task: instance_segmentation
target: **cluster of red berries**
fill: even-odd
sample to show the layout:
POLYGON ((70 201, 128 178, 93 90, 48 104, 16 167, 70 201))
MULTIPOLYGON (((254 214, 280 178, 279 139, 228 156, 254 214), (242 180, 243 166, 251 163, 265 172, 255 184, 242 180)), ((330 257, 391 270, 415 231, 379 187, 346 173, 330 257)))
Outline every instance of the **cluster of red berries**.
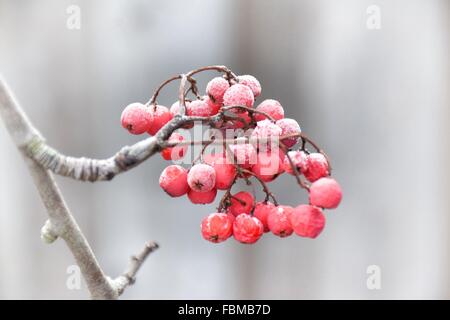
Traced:
MULTIPOLYGON (((323 209, 332 209, 338 206, 342 197, 342 192, 338 183, 329 176, 331 171, 327 157, 303 134, 297 121, 284 117, 284 109, 278 101, 271 99, 264 100, 255 108, 255 98, 261 94, 261 86, 258 80, 251 75, 233 76, 228 73, 223 77, 216 77, 207 84, 206 95, 202 97, 197 94, 195 101, 185 100, 186 116, 211 117, 219 114, 223 116, 215 128, 223 130, 248 128, 243 137, 234 139, 234 143, 227 144, 221 152, 213 154, 203 154, 207 148, 202 149, 201 161, 187 169, 179 165, 170 165, 163 170, 159 180, 160 187, 169 195, 173 197, 187 196, 193 204, 208 204, 214 202, 218 190, 226 190, 217 211, 204 218, 201 224, 201 233, 206 240, 216 243, 224 241, 233 235, 235 239, 243 243, 254 243, 266 232, 271 232, 280 237, 286 237, 294 233, 303 237, 315 238, 320 234, 325 224, 323 209), (278 204, 266 184, 276 179, 284 172, 296 176, 297 180, 309 193, 309 203, 293 207, 278 204), (251 177, 256 178, 261 184, 266 195, 265 201, 257 201, 252 193, 244 191, 232 194, 230 189, 240 178, 249 183, 251 177), (307 141, 317 148, 317 152, 309 152, 305 146, 307 141), (293 149, 300 141, 302 145, 298 151, 293 149), (310 185, 300 179, 302 175, 310 185)), ((133 134, 141 134, 145 132, 154 135, 180 111, 180 104, 178 100, 169 108, 156 104, 145 105, 138 103, 129 104, 123 112, 121 119, 123 127, 133 134)), ((187 149, 186 143, 163 149, 161 154, 165 160, 178 160, 184 157, 187 149)), ((173 132, 168 141, 174 144, 182 142, 185 138, 178 132, 173 132)), ((193 127, 189 125, 182 128, 193 127)))

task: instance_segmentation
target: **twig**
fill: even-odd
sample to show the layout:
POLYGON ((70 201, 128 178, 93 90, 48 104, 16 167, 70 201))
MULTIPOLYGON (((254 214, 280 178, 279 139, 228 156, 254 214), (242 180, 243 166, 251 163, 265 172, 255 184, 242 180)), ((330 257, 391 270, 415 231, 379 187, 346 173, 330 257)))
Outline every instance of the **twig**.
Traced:
POLYGON ((141 252, 131 257, 129 265, 125 272, 123 274, 112 281, 113 286, 117 291, 120 296, 127 286, 134 284, 136 280, 135 278, 137 273, 142 266, 148 256, 153 252, 159 248, 158 244, 154 242, 147 242, 141 252))

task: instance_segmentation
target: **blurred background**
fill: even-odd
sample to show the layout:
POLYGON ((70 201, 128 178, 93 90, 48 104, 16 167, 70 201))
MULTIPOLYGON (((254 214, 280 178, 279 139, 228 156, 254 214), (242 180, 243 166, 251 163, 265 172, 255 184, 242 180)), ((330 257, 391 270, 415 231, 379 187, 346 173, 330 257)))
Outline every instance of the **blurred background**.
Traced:
MULTIPOLYGON (((263 91, 260 100, 273 97, 282 103, 288 117, 297 118, 304 131, 323 147, 331 157, 335 176, 344 188, 344 200, 337 210, 327 211, 327 227, 317 239, 263 237, 256 245, 246 246, 231 240, 216 246, 200 238, 199 222, 218 205, 194 206, 185 198, 171 199, 159 188, 158 178, 166 163, 157 155, 129 173, 119 176, 110 183, 84 183, 57 177, 67 201, 106 273, 114 277, 123 271, 131 254, 137 252, 147 240, 157 240, 162 247, 150 257, 139 273, 136 284, 125 291, 124 299, 248 299, 345 299, 450 298, 449 256, 450 240, 449 160, 450 78, 449 50, 450 28, 450 1, 405 0, 211 1, 78 0, 14 1, 0 0, 0 72, 12 88, 23 107, 50 144, 66 154, 102 158, 110 156, 122 146, 140 140, 121 129, 119 121, 121 111, 129 102, 147 101, 159 83, 172 75, 210 64, 225 64, 238 74, 252 74, 261 81, 263 91), (369 291, 367 268, 372 265, 380 266, 381 289, 369 291), (81 15, 81 29, 66 28, 71 4, 79 7, 81 15), (371 29, 372 8, 379 8, 380 29, 371 29)), ((85 283, 77 291, 66 287, 67 268, 75 262, 62 240, 47 246, 39 240, 40 229, 46 219, 46 213, 24 164, 4 127, 0 124, 0 299, 88 299, 85 283)), ((270 185, 280 202, 294 206, 307 200, 291 176, 283 176, 270 185)), ((174 84, 166 89, 158 102, 168 105, 175 101, 177 89, 174 84)), ((198 78, 202 88, 215 72, 198 78)))

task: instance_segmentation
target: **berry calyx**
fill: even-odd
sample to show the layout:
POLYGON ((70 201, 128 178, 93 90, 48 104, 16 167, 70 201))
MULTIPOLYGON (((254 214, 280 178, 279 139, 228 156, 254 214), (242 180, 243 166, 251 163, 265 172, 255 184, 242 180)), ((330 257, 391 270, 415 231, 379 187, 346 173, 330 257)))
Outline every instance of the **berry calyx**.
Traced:
POLYGON ((304 176, 311 182, 313 182, 321 178, 329 175, 329 166, 327 160, 323 154, 319 153, 310 153, 306 158, 306 164, 305 169, 303 172, 304 176))
POLYGON ((342 191, 340 186, 337 181, 332 178, 321 178, 310 185, 310 192, 309 197, 311 205, 320 207, 330 209, 336 208, 339 204, 342 198, 342 191))
POLYGON ((223 98, 223 104, 226 106, 241 106, 252 107, 254 102, 254 97, 252 92, 250 88, 244 85, 240 84, 235 84, 228 88, 225 92, 223 98))
POLYGON ((190 189, 188 192, 188 197, 190 201, 194 204, 208 204, 213 203, 215 199, 217 194, 217 189, 215 188, 211 190, 206 192, 198 192, 194 190, 190 189))
POLYGON ((295 233, 300 236, 305 237, 312 238, 316 238, 320 234, 323 229, 325 225, 325 217, 323 214, 321 209, 314 206, 308 205, 299 205, 291 212, 290 219, 291 225, 295 233))
MULTIPOLYGON (((293 119, 288 118, 284 118, 276 121, 276 125, 282 129, 281 135, 297 134, 301 133, 301 129, 297 121, 293 119)), ((294 137, 290 138, 286 138, 280 141, 288 148, 292 147, 298 142, 299 138, 300 137, 294 137)))
POLYGON ((269 202, 258 202, 255 204, 255 208, 253 213, 254 217, 255 217, 260 220, 264 227, 264 232, 269 232, 270 230, 267 224, 267 218, 270 212, 275 208, 274 204, 268 201, 269 202))
POLYGON ((188 192, 189 188, 187 181, 187 170, 179 165, 170 165, 164 169, 160 176, 159 181, 160 186, 166 193, 172 197, 180 197, 188 192))
POLYGON ((260 83, 254 76, 250 75, 241 75, 237 77, 238 82, 250 88, 255 98, 259 96, 260 95, 262 90, 261 87, 260 83))
POLYGON ((150 107, 150 111, 153 117, 153 122, 149 129, 146 131, 151 135, 155 135, 165 124, 171 120, 173 116, 172 115, 167 107, 160 105, 153 105, 151 106, 150 107))
POLYGON ((251 211, 253 207, 254 203, 254 198, 252 194, 248 192, 244 191, 242 191, 232 195, 231 200, 231 204, 228 208, 228 212, 236 216, 243 213, 249 214, 251 211))
MULTIPOLYGON (((276 100, 272 99, 267 99, 263 101, 256 107, 256 110, 264 112, 270 116, 275 120, 279 120, 283 118, 284 118, 284 110, 280 103, 276 100)), ((260 121, 268 119, 265 115, 256 113, 255 116, 256 121, 260 121)))
POLYGON ((221 77, 216 77, 209 81, 206 88, 206 92, 213 102, 217 104, 222 104, 224 95, 226 91, 230 86, 228 82, 228 81, 221 77))
POLYGON ((201 231, 203 238, 211 242, 216 243, 222 242, 228 239, 232 235, 233 231, 233 220, 227 214, 223 213, 212 213, 203 219, 201 225, 201 231))
POLYGON ((243 213, 238 215, 235 220, 233 224, 233 235, 236 240, 242 243, 250 244, 254 243, 262 236, 264 229, 263 225, 260 220, 247 214, 243 213))
POLYGON ((274 208, 270 212, 267 217, 267 223, 268 227, 272 233, 280 237, 285 237, 289 236, 293 233, 293 229, 291 225, 290 218, 291 213, 293 212, 293 208, 289 206, 279 206, 274 208))
MULTIPOLYGON (((187 150, 188 146, 184 145, 186 146, 177 146, 163 149, 161 152, 161 156, 166 160, 178 160, 183 158, 187 150)), ((180 134, 176 132, 175 132, 169 137, 168 142, 171 143, 182 142, 185 138, 180 134)))
POLYGON ((145 133, 152 126, 153 118, 152 114, 146 106, 140 103, 132 103, 127 106, 123 111, 121 115, 121 121, 122 127, 126 129, 131 133, 137 135, 145 133))
POLYGON ((190 188, 195 191, 200 192, 206 192, 210 191, 215 187, 216 175, 214 168, 209 165, 205 164, 197 164, 190 168, 187 179, 190 188))

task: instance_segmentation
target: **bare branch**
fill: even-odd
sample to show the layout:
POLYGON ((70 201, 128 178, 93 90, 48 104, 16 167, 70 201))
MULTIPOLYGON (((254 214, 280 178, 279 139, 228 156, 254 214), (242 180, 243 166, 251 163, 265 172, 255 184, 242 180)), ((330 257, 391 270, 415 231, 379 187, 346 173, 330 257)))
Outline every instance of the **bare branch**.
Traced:
MULTIPOLYGON (((3 120, 8 131, 23 157, 33 178, 36 187, 40 195, 42 201, 49 215, 49 219, 42 229, 42 236, 45 241, 52 242, 58 237, 63 239, 72 253, 78 265, 85 280, 92 298, 97 299, 116 299, 124 289, 119 292, 113 285, 109 277, 107 277, 101 268, 89 244, 70 211, 51 173, 35 160, 29 157, 29 151, 30 145, 36 147, 36 141, 40 141, 41 147, 45 145, 44 140, 31 123, 11 93, 5 82, 0 77, 0 116, 3 120)), ((143 156, 141 151, 137 156, 143 156)), ((149 142, 144 142, 144 146, 149 142)))
POLYGON ((149 242, 145 244, 145 245, 142 251, 136 255, 131 257, 129 265, 127 269, 123 274, 112 281, 113 286, 117 291, 120 296, 127 286, 135 284, 135 277, 137 273, 145 261, 148 256, 153 252, 159 248, 158 244, 154 242, 149 242))

